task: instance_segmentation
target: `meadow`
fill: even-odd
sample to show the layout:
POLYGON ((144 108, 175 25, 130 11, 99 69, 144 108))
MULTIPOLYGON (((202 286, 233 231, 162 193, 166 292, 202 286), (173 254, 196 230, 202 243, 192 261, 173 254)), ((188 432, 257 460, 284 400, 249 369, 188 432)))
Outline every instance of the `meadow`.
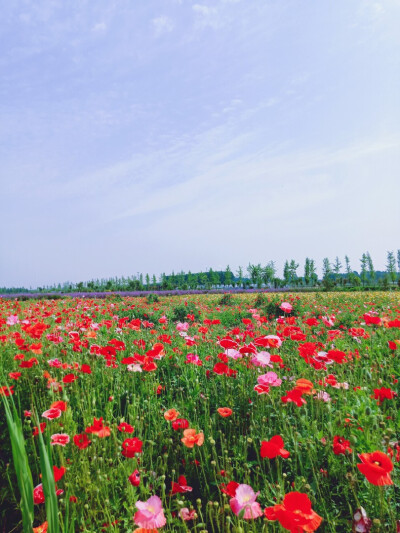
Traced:
POLYGON ((108 532, 304 532, 400 532, 400 417, 399 406, 400 348, 400 298, 395 292, 359 293, 257 294, 125 297, 17 301, 0 299, 0 431, 0 499, 2 532, 32 531, 37 533, 108 532))

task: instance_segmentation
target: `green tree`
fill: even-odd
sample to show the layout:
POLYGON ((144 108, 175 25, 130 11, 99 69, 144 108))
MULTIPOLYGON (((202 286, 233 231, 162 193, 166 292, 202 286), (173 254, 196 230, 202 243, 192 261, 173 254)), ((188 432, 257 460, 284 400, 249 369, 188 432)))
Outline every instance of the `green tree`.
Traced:
POLYGON ((339 278, 340 270, 341 272, 342 265, 337 255, 334 263, 333 266, 333 271, 335 275, 335 282, 337 283, 339 278))
POLYGON ((238 280, 238 284, 241 288, 243 284, 243 270, 241 266, 240 265, 237 272, 238 280))
POLYGON ((233 281, 233 275, 230 269, 229 264, 226 268, 224 278, 224 285, 227 286, 231 286, 233 281))
POLYGON ((363 287, 365 285, 367 278, 367 269, 368 263, 367 256, 364 252, 360 260, 361 268, 361 273, 360 277, 362 282, 363 287))
POLYGON ((375 273, 373 262, 369 252, 366 253, 368 272, 369 276, 369 280, 372 285, 374 285, 376 281, 376 271, 375 273))
POLYGON ((388 251, 387 254, 387 259, 386 270, 390 280, 393 284, 395 282, 397 277, 396 268, 396 263, 394 254, 392 251, 388 251))

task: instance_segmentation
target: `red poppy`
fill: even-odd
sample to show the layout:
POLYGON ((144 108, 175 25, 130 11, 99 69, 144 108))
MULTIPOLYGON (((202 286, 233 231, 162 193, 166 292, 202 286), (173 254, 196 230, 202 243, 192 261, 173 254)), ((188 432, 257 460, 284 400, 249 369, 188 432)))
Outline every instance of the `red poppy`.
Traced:
POLYGON ((239 486, 239 483, 238 483, 234 481, 230 481, 228 484, 222 483, 220 487, 221 492, 226 494, 232 498, 234 498, 236 494, 236 490, 239 486))
POLYGON ((186 429, 189 427, 189 423, 188 420, 180 418, 178 418, 172 422, 172 428, 176 431, 182 429, 186 429))
POLYGON ((334 436, 333 441, 333 451, 335 455, 343 454, 347 451, 351 453, 352 451, 349 441, 340 436, 334 436))
POLYGON ((125 439, 122 445, 123 450, 122 451, 122 455, 126 457, 130 458, 134 457, 136 453, 142 453, 142 449, 143 443, 142 441, 135 437, 136 438, 131 438, 125 439))
POLYGON ((178 478, 178 482, 172 482, 172 487, 171 494, 183 493, 192 491, 192 487, 188 486, 187 483, 185 476, 181 476, 178 478))
POLYGON ((111 432, 110 433, 110 428, 103 425, 103 419, 102 417, 99 419, 94 418, 93 421, 93 425, 86 428, 85 432, 90 434, 94 434, 101 438, 102 438, 110 436, 111 432))
POLYGON ((134 431, 134 427, 129 424, 125 422, 123 422, 118 426, 118 430, 121 432, 128 433, 133 433, 134 431))
POLYGON ((85 433, 80 434, 76 435, 73 438, 74 443, 78 448, 83 449, 87 448, 91 443, 91 442, 85 433))
POLYGON ((138 470, 136 469, 128 478, 129 482, 134 486, 139 486, 140 482, 140 474, 138 470))
POLYGON ((363 462, 357 465, 359 470, 367 479, 371 484, 379 486, 392 485, 393 481, 391 480, 390 473, 393 469, 393 464, 391 460, 387 455, 380 451, 374 451, 376 452, 359 454, 359 458, 363 462))
POLYGON ((313 532, 320 526, 322 519, 312 508, 311 502, 306 494, 298 492, 294 492, 286 494, 282 503, 265 509, 264 513, 268 520, 278 520, 281 525, 292 533, 313 532))
POLYGON ((266 458, 272 459, 278 456, 286 459, 290 456, 290 452, 284 449, 284 442, 281 436, 275 435, 268 441, 262 441, 261 445, 260 454, 262 458, 266 458))

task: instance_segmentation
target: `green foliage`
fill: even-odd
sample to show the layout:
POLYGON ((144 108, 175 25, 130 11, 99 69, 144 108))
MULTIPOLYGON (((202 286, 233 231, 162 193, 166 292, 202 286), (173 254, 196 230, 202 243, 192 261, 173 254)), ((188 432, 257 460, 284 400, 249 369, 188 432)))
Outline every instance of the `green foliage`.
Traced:
POLYGON ((223 306, 229 306, 234 305, 235 302, 232 296, 233 295, 229 293, 225 293, 220 299, 218 303, 218 305, 223 306))
POLYGON ((12 396, 10 398, 11 408, 6 397, 2 396, 12 448, 13 461, 17 479, 18 486, 21 498, 20 503, 21 508, 23 529, 24 533, 31 533, 34 516, 33 491, 33 484, 31 471, 29 466, 29 462, 25 447, 25 440, 23 434, 21 420, 17 412, 12 396))
POLYGON ((159 296, 157 294, 151 293, 147 295, 146 299, 147 303, 155 303, 159 302, 159 296))
POLYGON ((188 314, 193 315, 197 321, 199 318, 199 312, 194 303, 189 301, 185 304, 180 304, 174 307, 172 311, 172 320, 178 322, 186 322, 188 314))

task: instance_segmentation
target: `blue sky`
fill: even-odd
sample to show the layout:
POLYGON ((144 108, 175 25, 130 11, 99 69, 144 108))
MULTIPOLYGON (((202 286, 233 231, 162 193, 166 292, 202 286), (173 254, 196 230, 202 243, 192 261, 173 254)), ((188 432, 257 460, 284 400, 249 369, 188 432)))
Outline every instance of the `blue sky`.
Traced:
POLYGON ((4 3, 0 23, 0 121, 1 191, 0 286, 37 285, 102 277, 187 270, 196 271, 275 261, 280 270, 286 257, 302 263, 307 255, 322 265, 322 258, 348 255, 355 270, 363 251, 370 251, 377 270, 385 267, 386 251, 400 249, 400 1, 347 0, 312 2, 278 0, 104 0, 73 2, 58 0, 19 0, 4 3))

